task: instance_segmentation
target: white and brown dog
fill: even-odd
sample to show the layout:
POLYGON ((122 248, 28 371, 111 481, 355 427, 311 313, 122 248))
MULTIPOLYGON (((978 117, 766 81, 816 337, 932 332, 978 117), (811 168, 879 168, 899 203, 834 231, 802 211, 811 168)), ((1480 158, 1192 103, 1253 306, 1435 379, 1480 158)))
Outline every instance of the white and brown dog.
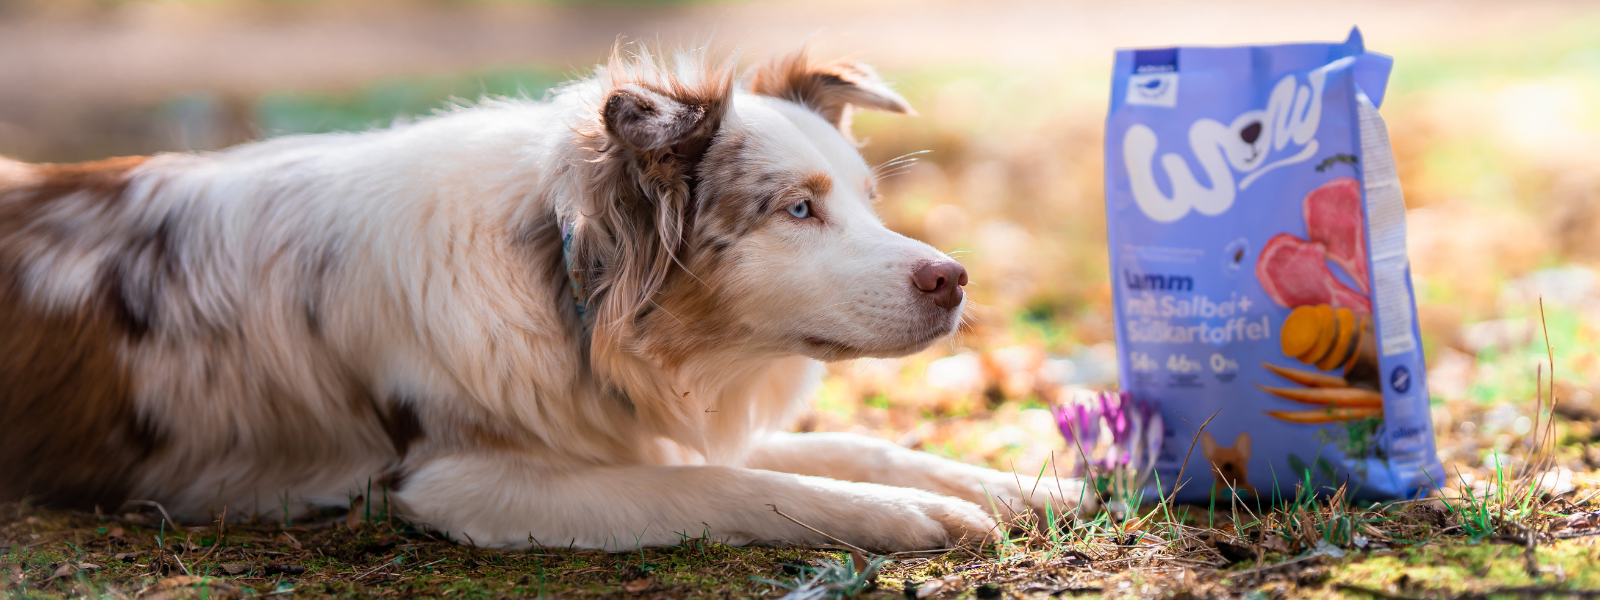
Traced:
POLYGON ((65 165, 0 162, 0 496, 110 508, 128 499, 155 500, 190 519, 204 519, 223 507, 265 515, 347 503, 351 495, 382 484, 406 519, 482 545, 628 549, 708 534, 731 543, 828 541, 772 510, 862 547, 892 550, 935 548, 991 535, 997 521, 1054 503, 1058 511, 1083 505, 1079 481, 1026 478, 949 461, 865 437, 784 432, 829 361, 913 354, 954 331, 960 318, 966 271, 935 249, 887 230, 874 215, 875 179, 847 134, 851 107, 906 113, 911 109, 866 66, 845 62, 811 64, 798 52, 757 67, 737 86, 731 64, 709 67, 702 56, 620 58, 542 101, 492 100, 386 130, 279 138, 209 154, 172 154, 65 165))

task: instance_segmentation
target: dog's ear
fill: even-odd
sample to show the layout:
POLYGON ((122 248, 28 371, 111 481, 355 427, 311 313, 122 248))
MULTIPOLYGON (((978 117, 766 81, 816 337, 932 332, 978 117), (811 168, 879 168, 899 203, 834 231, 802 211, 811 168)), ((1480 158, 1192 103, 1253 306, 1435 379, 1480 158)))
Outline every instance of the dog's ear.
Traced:
POLYGON ((715 132, 717 120, 707 105, 682 101, 637 84, 627 84, 614 89, 606 98, 602 112, 604 127, 609 136, 634 152, 653 152, 700 140, 709 140, 715 132))
POLYGON ((1212 435, 1208 432, 1202 432, 1201 436, 1201 441, 1203 454, 1208 460, 1212 458, 1218 449, 1218 444, 1212 435))
POLYGON ((1250 452, 1251 438, 1247 432, 1242 432, 1235 438, 1233 448, 1243 457, 1248 459, 1250 452))
POLYGON ((750 88, 753 93, 789 100, 807 106, 848 135, 851 106, 900 114, 915 114, 906 100, 888 86, 869 65, 845 60, 813 64, 808 61, 805 49, 777 57, 752 69, 748 76, 750 88))
POLYGON ((710 65, 703 53, 681 53, 671 58, 658 57, 642 49, 625 57, 619 50, 596 77, 604 91, 588 121, 575 131, 581 136, 580 151, 569 164, 582 173, 582 191, 565 213, 564 256, 576 278, 581 278, 581 317, 590 328, 590 363, 600 377, 616 381, 637 336, 636 319, 652 307, 652 299, 671 278, 680 276, 695 213, 695 173, 721 127, 734 95, 733 63, 710 65))

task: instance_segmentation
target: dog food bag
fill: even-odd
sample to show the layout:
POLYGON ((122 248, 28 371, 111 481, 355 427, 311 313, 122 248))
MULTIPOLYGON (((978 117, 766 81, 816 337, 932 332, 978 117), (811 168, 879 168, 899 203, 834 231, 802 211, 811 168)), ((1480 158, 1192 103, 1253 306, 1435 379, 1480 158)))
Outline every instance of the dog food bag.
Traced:
POLYGON ((1437 459, 1406 249, 1405 209, 1380 107, 1392 60, 1365 50, 1358 30, 1345 43, 1123 50, 1117 53, 1106 137, 1106 199, 1121 386, 1137 400, 1159 404, 1167 430, 1155 473, 1169 492, 1188 459, 1178 500, 1197 501, 1229 496, 1292 497, 1298 484, 1323 493, 1347 483, 1352 497, 1371 499, 1413 497, 1445 482, 1437 459))

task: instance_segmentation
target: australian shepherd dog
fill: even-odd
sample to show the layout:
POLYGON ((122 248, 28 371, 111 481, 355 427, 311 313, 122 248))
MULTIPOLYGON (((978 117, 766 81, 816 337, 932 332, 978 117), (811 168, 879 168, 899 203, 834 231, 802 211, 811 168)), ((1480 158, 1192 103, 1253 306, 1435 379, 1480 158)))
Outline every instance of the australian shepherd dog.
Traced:
POLYGON ((28 164, 0 159, 0 497, 113 510, 128 500, 158 501, 178 520, 208 520, 221 511, 270 517, 347 504, 353 495, 382 487, 398 516, 479 546, 628 549, 706 536, 733 544, 842 541, 877 550, 930 549, 983 539, 1023 513, 1079 510, 1091 503, 1078 480, 1028 477, 970 466, 854 434, 789 432, 827 361, 914 354, 954 332, 961 317, 967 272, 940 251, 888 230, 875 215, 876 181, 848 132, 852 109, 913 112, 868 66, 846 61, 813 64, 800 51, 768 61, 735 78, 733 63, 712 64, 699 52, 664 60, 639 50, 540 100, 491 99, 383 130, 282 137, 215 152, 120 158, 77 164, 28 164))

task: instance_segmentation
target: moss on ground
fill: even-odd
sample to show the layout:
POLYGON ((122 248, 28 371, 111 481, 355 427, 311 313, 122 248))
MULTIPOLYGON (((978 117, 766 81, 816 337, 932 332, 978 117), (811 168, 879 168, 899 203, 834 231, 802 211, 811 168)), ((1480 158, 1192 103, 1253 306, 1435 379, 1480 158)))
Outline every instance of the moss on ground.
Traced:
MULTIPOLYGON (((423 597, 456 600, 476 598, 749 598, 782 596, 787 589, 755 578, 784 582, 808 578, 808 567, 828 561, 849 565, 852 557, 835 549, 739 548, 693 538, 676 547, 617 553, 543 548, 513 551, 481 550, 390 522, 348 524, 338 518, 303 527, 229 525, 219 537, 217 527, 170 529, 148 514, 97 515, 0 504, 0 596, 11 598, 264 598, 423 597)), ((1595 536, 1558 540, 1536 546, 1532 571, 1521 543, 1442 536, 1427 545, 1366 551, 1353 548, 1340 559, 1263 549, 1228 566, 1206 534, 1155 543, 1152 537, 1121 544, 1104 534, 1081 532, 1052 544, 963 550, 936 555, 890 557, 862 597, 903 598, 907 587, 937 598, 1159 597, 1196 598, 1461 597, 1600 589, 1600 551, 1595 536)))

